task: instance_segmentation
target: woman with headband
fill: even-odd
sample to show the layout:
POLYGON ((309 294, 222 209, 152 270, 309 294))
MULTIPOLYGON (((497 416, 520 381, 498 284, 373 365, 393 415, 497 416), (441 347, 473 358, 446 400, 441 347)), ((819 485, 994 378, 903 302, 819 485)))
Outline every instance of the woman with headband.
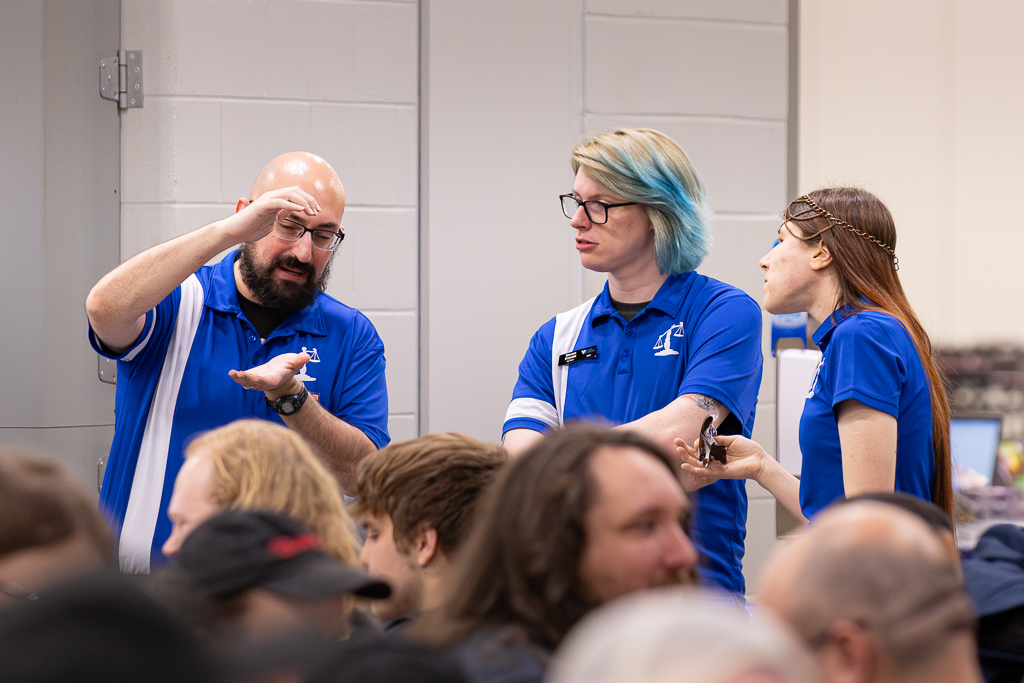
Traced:
POLYGON ((948 401, 928 337, 908 301, 897 274, 896 233, 891 213, 877 197, 858 188, 825 188, 806 195, 790 203, 775 246, 759 262, 765 272, 764 309, 777 314, 806 312, 821 322, 812 339, 824 352, 803 409, 799 434, 803 459, 800 480, 788 473, 754 441, 736 436, 717 437, 718 444, 726 447, 726 465, 711 459, 705 467, 688 444, 675 440, 686 471, 709 480, 754 478, 796 516, 809 519, 835 499, 873 491, 902 491, 933 502, 951 514, 952 504, 948 401))

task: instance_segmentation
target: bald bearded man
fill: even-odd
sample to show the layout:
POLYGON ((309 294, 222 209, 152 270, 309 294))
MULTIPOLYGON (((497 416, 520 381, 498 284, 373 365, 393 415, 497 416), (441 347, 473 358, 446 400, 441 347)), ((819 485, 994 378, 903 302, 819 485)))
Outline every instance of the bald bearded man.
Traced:
POLYGON ((354 485, 355 468, 364 455, 388 444, 384 347, 372 324, 362 314, 323 293, 336 250, 343 238, 344 187, 332 167, 317 155, 297 151, 276 157, 260 172, 249 196, 238 200, 234 214, 138 254, 103 277, 86 299, 91 344, 101 354, 118 360, 115 434, 101 492, 101 503, 116 524, 121 568, 127 572, 145 572, 163 560, 160 550, 171 529, 166 508, 187 440, 193 435, 248 416, 283 422, 311 443, 345 490, 354 485), (204 265, 223 251, 242 244, 215 265, 204 265))

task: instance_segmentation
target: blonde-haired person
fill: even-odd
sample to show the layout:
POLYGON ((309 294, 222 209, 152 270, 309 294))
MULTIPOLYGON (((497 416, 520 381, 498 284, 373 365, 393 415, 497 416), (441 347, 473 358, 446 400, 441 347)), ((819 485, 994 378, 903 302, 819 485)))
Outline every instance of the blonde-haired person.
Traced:
POLYGON ((349 566, 356 566, 359 551, 354 522, 344 507, 337 482, 298 433, 282 426, 256 419, 243 419, 204 433, 186 447, 185 462, 178 474, 168 508, 172 531, 161 551, 169 557, 175 554, 184 540, 198 525, 222 511, 230 509, 261 509, 286 513, 321 538, 327 553, 349 566))
MULTIPOLYGON (((572 419, 602 419, 640 433, 670 452, 676 437, 692 442, 709 414, 720 433, 751 435, 762 371, 761 312, 755 301, 739 289, 695 272, 710 251, 710 210, 700 178, 682 148, 671 138, 653 129, 621 129, 598 135, 574 147, 570 158, 574 176, 571 193, 560 196, 561 208, 573 233, 582 267, 608 276, 606 286, 597 297, 544 323, 529 342, 503 426, 503 444, 512 456, 524 452, 546 432, 572 419)), ((703 556, 699 570, 704 580, 742 596, 746 592, 742 570, 747 502, 743 483, 723 480, 705 488, 695 499, 693 538, 703 556)))

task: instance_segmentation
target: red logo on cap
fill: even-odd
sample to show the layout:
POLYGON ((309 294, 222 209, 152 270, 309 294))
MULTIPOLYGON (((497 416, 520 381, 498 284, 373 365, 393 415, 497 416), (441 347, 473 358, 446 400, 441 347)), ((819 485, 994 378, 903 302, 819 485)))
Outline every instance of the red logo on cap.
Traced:
POLYGON ((323 549, 323 545, 320 539, 313 534, 304 534, 296 537, 282 535, 272 539, 266 544, 265 549, 270 553, 282 559, 289 559, 300 553, 308 551, 319 551, 323 549))

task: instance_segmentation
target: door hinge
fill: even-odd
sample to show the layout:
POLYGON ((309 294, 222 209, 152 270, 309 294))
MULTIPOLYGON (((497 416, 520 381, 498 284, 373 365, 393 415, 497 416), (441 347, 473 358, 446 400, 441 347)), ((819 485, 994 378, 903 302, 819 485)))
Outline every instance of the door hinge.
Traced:
POLYGON ((143 89, 142 50, 122 50, 118 51, 117 57, 101 59, 100 64, 100 93, 103 98, 116 100, 120 109, 143 107, 144 96, 143 89))

